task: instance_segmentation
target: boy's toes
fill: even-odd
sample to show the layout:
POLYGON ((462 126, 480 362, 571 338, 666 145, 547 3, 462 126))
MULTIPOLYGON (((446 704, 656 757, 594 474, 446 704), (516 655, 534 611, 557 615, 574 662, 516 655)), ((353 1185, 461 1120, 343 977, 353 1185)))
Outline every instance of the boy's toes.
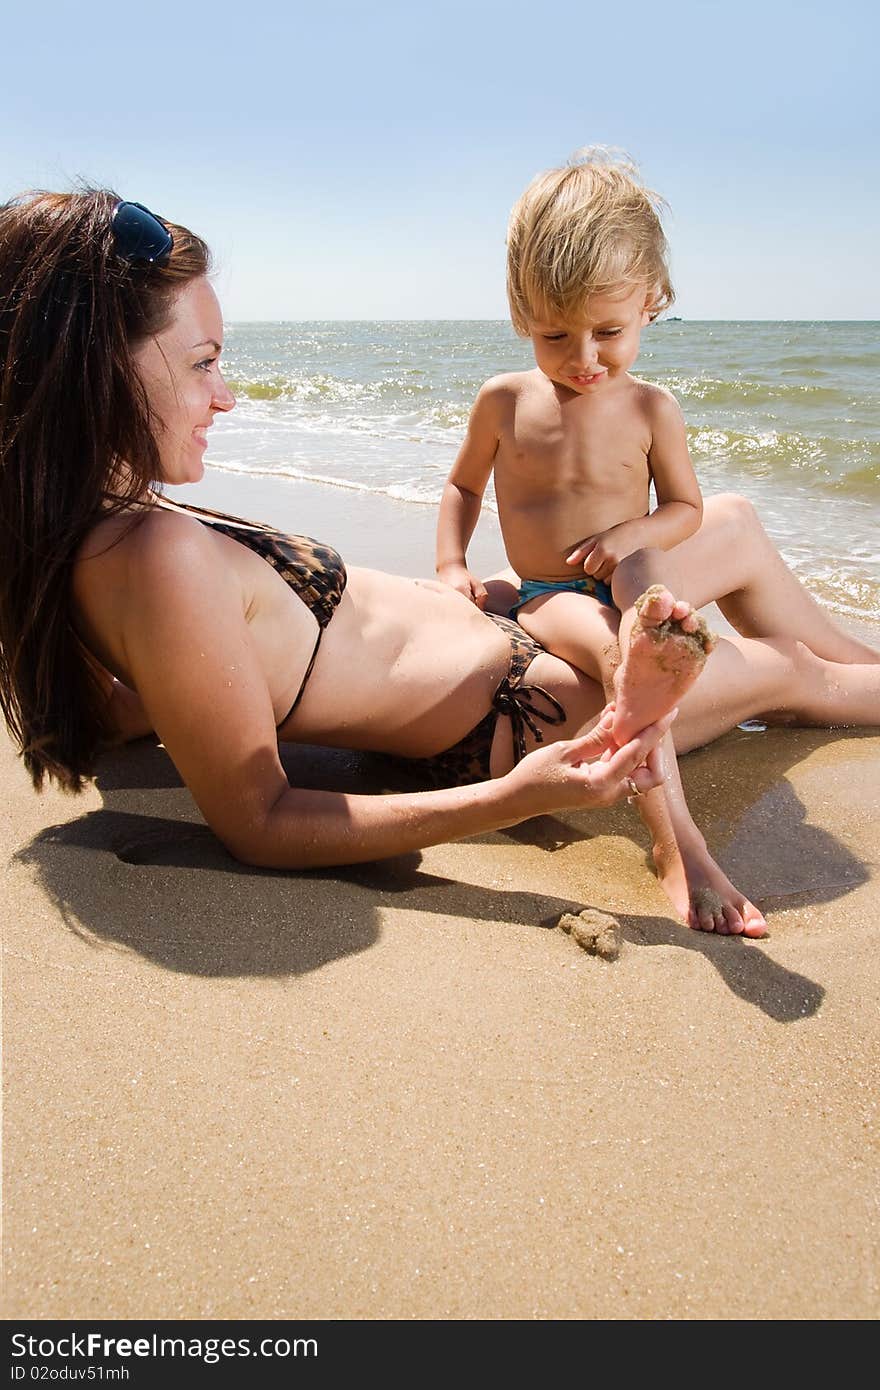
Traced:
POLYGON ((714 932, 715 928, 715 916, 710 910, 704 907, 692 906, 689 916, 689 925, 696 930, 708 932, 714 932))
POLYGON ((725 920, 723 903, 718 893, 708 887, 699 887, 693 891, 691 899, 691 918, 697 929, 704 931, 715 931, 721 934, 729 934, 729 929, 725 920))
POLYGON ((676 605, 676 601, 670 591, 661 585, 655 585, 650 587, 637 603, 636 607, 643 626, 651 627, 658 626, 669 619, 676 605))
POLYGON ((722 902, 714 890, 707 888, 698 888, 693 895, 688 921, 692 928, 721 935, 740 935, 750 938, 760 938, 768 935, 768 926, 760 910, 747 900, 743 900, 739 911, 731 904, 722 902))
POLYGON ((755 938, 761 938, 768 934, 768 924, 759 909, 753 903, 745 902, 743 906, 742 913, 744 924, 744 936, 755 938))

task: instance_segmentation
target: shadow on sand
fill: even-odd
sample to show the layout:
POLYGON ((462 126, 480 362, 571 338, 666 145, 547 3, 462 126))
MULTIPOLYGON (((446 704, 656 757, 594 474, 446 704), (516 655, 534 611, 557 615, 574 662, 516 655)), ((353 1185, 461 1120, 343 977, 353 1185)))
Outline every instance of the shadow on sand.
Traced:
MULTIPOLYGON (((352 868, 296 873, 254 869, 236 862, 206 828, 163 749, 145 740, 105 757, 96 782, 106 807, 39 833, 15 858, 32 866, 71 930, 86 939, 121 946, 173 971, 213 977, 299 975, 369 947, 378 939, 383 905, 433 914, 552 928, 562 912, 578 912, 585 904, 538 893, 475 886, 423 872, 418 853, 352 868)), ((724 846, 748 842, 750 880, 766 881, 766 895, 783 883, 775 897, 817 902, 839 897, 867 879, 867 869, 827 831, 805 824, 803 807, 785 778, 786 769, 839 736, 827 731, 776 731, 763 735, 759 758, 754 757, 754 736, 731 734, 724 744, 686 758, 682 767, 696 817, 730 873, 724 846)), ((824 995, 823 987, 779 965, 754 943, 693 933, 670 918, 618 914, 624 939, 632 947, 672 946, 704 955, 732 991, 777 1021, 790 1022, 816 1012, 824 995)), ((368 792, 390 783, 386 766, 376 759, 332 750, 285 747, 285 766, 295 785, 368 792)), ((477 837, 483 844, 512 839, 551 850, 596 835, 644 836, 626 805, 603 812, 539 818, 508 831, 477 837)))

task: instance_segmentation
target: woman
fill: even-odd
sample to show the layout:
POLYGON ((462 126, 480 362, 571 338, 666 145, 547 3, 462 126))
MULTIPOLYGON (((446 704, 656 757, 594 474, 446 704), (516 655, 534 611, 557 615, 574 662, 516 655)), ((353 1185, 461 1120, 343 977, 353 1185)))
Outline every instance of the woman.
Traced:
MULTIPOLYGON (((235 856, 256 865, 296 868, 369 860, 511 824, 543 812, 605 805, 658 784, 656 745, 671 720, 662 718, 620 751, 611 750, 607 712, 586 737, 579 731, 601 711, 602 694, 586 677, 486 616, 446 587, 344 566, 331 549, 234 519, 167 505, 156 488, 200 479, 208 427, 235 403, 220 373, 222 323, 202 241, 107 192, 29 196, 0 209, 0 511, 4 536, 0 580, 0 700, 36 787, 48 776, 78 791, 107 732, 158 733, 212 829, 235 856), (362 796, 290 788, 279 759, 278 739, 350 747, 424 760, 444 789, 400 795, 362 796)), ((726 611, 756 638, 722 642, 683 704, 675 741, 686 750, 761 712, 809 722, 872 722, 880 700, 880 669, 873 654, 837 632, 785 568, 753 517, 736 501, 708 508, 704 530, 676 553, 683 589, 700 592, 699 576, 725 562, 726 611)), ((748 930, 738 896, 696 924, 724 932, 748 930)))

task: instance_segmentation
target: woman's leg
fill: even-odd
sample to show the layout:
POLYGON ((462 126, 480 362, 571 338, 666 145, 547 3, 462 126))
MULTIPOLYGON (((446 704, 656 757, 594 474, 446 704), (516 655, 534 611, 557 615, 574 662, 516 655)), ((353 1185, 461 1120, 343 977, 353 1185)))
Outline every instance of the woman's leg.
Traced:
MULTIPOLYGON (((671 731, 679 754, 712 742, 746 719, 760 716, 771 722, 818 726, 837 725, 862 726, 880 723, 880 665, 840 664, 819 658, 802 643, 786 639, 751 639, 735 636, 720 638, 696 682, 679 701, 680 712, 671 731)), ((568 717, 558 730, 548 730, 546 737, 573 738, 592 724, 604 704, 602 687, 548 652, 540 654, 530 669, 529 680, 544 687, 564 705, 568 717)))
POLYGON ((851 664, 829 661, 818 656, 802 642, 785 639, 751 639, 735 636, 720 638, 700 676, 680 702, 680 713, 671 731, 679 754, 712 741, 744 720, 760 716, 771 722, 819 726, 868 726, 880 723, 880 664, 851 664))
MULTIPOLYGON (((827 661, 849 664, 880 663, 880 653, 840 630, 789 569, 762 526, 750 501, 730 493, 705 500, 703 522, 698 533, 668 552, 640 551, 617 567, 612 585, 619 608, 630 609, 636 597, 653 583, 665 583, 677 597, 688 600, 696 609, 715 600, 730 623, 745 637, 793 638, 827 661)), ((627 632, 621 623, 621 642, 625 651, 627 632)))

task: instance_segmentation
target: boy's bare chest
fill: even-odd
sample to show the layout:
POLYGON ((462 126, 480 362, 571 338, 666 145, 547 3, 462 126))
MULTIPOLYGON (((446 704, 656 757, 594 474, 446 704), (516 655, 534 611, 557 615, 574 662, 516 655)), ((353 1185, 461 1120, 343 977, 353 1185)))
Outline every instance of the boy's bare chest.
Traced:
POLYGON ((547 492, 563 491, 568 494, 607 488, 614 492, 643 488, 649 480, 650 434, 644 421, 631 411, 608 409, 601 411, 562 408, 544 403, 524 403, 515 410, 501 439, 495 461, 496 484, 516 491, 527 488, 547 492))

